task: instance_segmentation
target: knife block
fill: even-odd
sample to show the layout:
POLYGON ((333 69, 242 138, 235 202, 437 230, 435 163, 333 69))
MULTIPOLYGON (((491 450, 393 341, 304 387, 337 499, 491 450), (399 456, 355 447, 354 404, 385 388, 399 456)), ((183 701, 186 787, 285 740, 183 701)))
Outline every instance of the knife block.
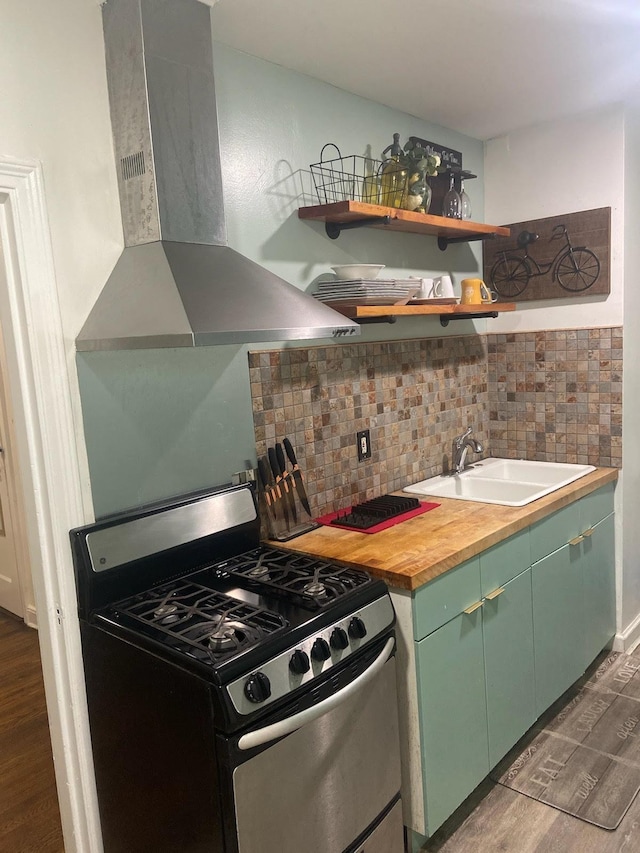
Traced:
MULTIPOLYGON (((263 492, 259 493, 259 506, 261 514, 262 528, 266 530, 266 538, 277 541, 285 542, 321 526, 318 522, 312 519, 295 523, 295 525, 290 518, 288 524, 280 507, 276 503, 274 519, 274 505, 268 506, 263 492)), ((307 512, 297 504, 299 517, 307 512)))

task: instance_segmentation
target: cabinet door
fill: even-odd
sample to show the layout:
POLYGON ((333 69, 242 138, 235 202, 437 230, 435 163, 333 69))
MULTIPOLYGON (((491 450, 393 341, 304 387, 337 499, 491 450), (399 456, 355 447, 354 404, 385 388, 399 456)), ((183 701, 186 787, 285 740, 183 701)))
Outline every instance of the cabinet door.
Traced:
POLYGON ((534 659, 531 569, 527 569, 514 579, 488 594, 483 606, 483 623, 487 702, 489 757, 490 767, 494 767, 498 762, 535 721, 534 659))
POLYGON ((416 644, 424 790, 428 835, 432 834, 486 776, 489 770, 485 682, 481 607, 470 614, 461 614, 416 644))
POLYGON ((550 706, 584 671, 584 640, 585 636, 581 549, 579 545, 566 544, 532 566, 533 613, 536 704, 537 717, 550 706))
POLYGON ((607 644, 615 633, 616 624, 615 601, 614 520, 615 516, 611 514, 592 528, 587 528, 581 545, 582 551, 585 627, 584 664, 586 668, 607 644))

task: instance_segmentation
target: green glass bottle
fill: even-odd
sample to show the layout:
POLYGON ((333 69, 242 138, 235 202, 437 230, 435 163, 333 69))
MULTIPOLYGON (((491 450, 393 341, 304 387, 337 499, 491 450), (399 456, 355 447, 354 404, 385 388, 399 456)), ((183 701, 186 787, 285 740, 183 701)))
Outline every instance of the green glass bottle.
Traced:
POLYGON ((381 173, 380 204, 391 207, 397 208, 401 207, 406 193, 407 173, 403 152, 399 142, 400 134, 393 133, 393 143, 382 152, 382 156, 384 163, 381 173))

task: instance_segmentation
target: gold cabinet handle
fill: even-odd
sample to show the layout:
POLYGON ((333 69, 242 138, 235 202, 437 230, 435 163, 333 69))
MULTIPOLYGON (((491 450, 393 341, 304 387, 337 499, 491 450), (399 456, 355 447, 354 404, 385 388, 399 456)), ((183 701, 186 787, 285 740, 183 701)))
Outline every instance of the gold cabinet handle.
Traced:
POLYGON ((493 591, 485 596, 486 600, 493 600, 506 591, 505 590, 504 588, 498 588, 493 591))
POLYGON ((583 532, 582 536, 585 537, 590 537, 594 532, 594 528, 590 527, 583 532))
POLYGON ((484 601, 478 601, 471 605, 463 611, 465 614, 470 615, 483 606, 484 601))
POLYGON ((580 535, 570 540, 568 544, 573 546, 577 545, 583 541, 584 539, 584 535, 580 535))

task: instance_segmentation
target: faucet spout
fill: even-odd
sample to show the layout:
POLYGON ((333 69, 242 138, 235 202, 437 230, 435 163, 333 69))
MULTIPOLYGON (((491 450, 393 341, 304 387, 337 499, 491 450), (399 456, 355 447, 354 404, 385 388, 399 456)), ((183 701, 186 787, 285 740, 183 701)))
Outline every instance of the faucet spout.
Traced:
POLYGON ((468 427, 464 433, 453 440, 452 451, 452 474, 459 474, 463 472, 466 466, 466 460, 468 452, 470 449, 475 453, 480 453, 484 450, 481 443, 471 436, 472 428, 468 427))

